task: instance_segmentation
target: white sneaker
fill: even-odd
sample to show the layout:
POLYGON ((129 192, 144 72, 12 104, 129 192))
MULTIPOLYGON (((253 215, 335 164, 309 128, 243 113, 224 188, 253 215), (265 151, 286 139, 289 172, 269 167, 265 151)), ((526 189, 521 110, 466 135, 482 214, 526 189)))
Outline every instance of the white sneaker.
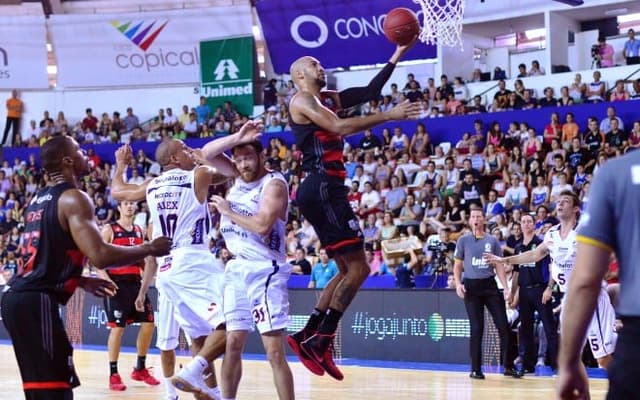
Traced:
POLYGON ((536 364, 536 367, 544 367, 545 365, 545 359, 541 357, 539 357, 536 364))
POLYGON ((202 392, 194 394, 194 397, 198 400, 221 400, 221 393, 219 388, 212 388, 206 387, 202 389, 202 392))
POLYGON ((176 374, 171 378, 171 382, 174 387, 182 391, 195 394, 203 394, 205 389, 207 389, 206 385, 203 380, 201 374, 190 374, 185 367, 176 374))
POLYGON ((179 400, 179 397, 176 395, 168 395, 164 398, 167 400, 179 400))

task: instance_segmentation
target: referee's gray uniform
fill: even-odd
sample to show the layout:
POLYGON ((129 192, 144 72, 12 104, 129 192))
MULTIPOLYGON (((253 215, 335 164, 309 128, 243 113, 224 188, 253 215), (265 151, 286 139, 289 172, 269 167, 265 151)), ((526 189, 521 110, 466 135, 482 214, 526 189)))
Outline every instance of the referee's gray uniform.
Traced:
POLYGON ((502 251, 498 242, 492 235, 486 234, 481 238, 476 238, 472 233, 461 236, 456 244, 455 258, 462 260, 464 269, 463 276, 463 283, 466 291, 464 301, 470 324, 470 351, 472 371, 481 372, 482 354, 482 340, 484 329, 484 307, 486 306, 490 313, 499 332, 502 361, 506 369, 513 369, 513 360, 508 360, 506 356, 508 345, 508 323, 504 298, 498 289, 495 279, 495 273, 493 267, 483 261, 482 253, 491 253, 502 257, 502 251))
POLYGON ((619 334, 614 359, 607 372, 610 380, 608 399, 638 399, 637 380, 640 373, 640 289, 640 151, 633 151, 623 157, 608 161, 598 172, 591 185, 587 210, 582 216, 578 230, 578 242, 586 243, 615 252, 619 263, 620 296, 617 311, 625 325, 619 334))

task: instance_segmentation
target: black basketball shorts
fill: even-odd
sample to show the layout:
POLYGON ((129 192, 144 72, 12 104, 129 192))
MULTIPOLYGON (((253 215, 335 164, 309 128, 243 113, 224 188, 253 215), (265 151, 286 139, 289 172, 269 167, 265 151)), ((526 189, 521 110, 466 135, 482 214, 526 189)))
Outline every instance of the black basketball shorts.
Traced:
POLYGON ((69 400, 73 398, 72 389, 80 384, 74 368, 72 356, 73 350, 67 336, 60 316, 58 303, 48 294, 41 292, 18 292, 10 290, 3 295, 1 305, 1 315, 6 328, 11 338, 15 354, 21 374, 26 400, 69 400))
POLYGON ((119 286, 115 296, 104 298, 104 305, 107 317, 109 327, 124 327, 129 324, 136 322, 154 322, 154 318, 153 307, 147 295, 145 297, 145 309, 141 312, 137 311, 135 307, 135 301, 140 290, 141 283, 137 281, 129 281, 126 280, 114 282, 119 286))
POLYGON ((344 179, 319 173, 310 173, 300 185, 297 192, 297 199, 299 208, 304 217, 311 223, 315 230, 323 247, 331 258, 335 254, 343 254, 363 249, 363 235, 358 221, 348 201, 348 189, 344 184, 344 179))

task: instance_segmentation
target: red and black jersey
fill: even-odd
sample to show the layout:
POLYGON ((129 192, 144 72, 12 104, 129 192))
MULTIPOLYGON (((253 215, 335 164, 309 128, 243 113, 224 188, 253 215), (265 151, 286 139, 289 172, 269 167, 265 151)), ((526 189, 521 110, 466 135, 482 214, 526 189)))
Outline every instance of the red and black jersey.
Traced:
MULTIPOLYGON (((144 235, 141 227, 137 225, 133 225, 133 230, 129 231, 116 222, 110 223, 113 234, 112 244, 122 246, 133 246, 142 244, 144 241, 144 235)), ((106 271, 112 280, 116 281, 121 280, 133 280, 137 281, 141 280, 141 275, 144 262, 140 260, 140 262, 122 266, 108 268, 106 271)))
POLYGON ((70 233, 63 230, 58 218, 58 199, 67 190, 76 188, 73 184, 65 182, 52 186, 48 186, 39 190, 30 203, 25 212, 25 229, 22 235, 21 257, 23 261, 16 274, 8 284, 13 291, 40 291, 50 293, 55 300, 62 304, 66 304, 78 285, 82 270, 85 256, 78 249, 70 233))
MULTIPOLYGON (((290 123, 297 146, 301 151, 303 156, 302 163, 302 170, 306 172, 313 172, 322 173, 343 179, 347 177, 343 156, 343 149, 344 143, 341 136, 336 133, 327 131, 313 123, 305 124, 297 124, 290 119, 290 123)), ((337 111, 337 106, 333 98, 328 95, 323 93, 321 96, 321 103, 333 111, 337 111)))

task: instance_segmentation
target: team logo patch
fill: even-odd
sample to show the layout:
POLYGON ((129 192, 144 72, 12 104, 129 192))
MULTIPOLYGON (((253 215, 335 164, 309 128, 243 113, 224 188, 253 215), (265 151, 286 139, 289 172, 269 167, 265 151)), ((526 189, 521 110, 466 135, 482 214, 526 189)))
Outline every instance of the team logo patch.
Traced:
POLYGON ((118 319, 122 318, 123 314, 122 311, 118 310, 114 310, 113 315, 114 313, 114 317, 118 319))
POLYGON ((359 231, 360 228, 359 225, 358 221, 356 219, 352 219, 348 221, 348 224, 351 230, 355 231, 359 231))
POLYGON ((484 252, 491 252, 491 245, 490 243, 486 243, 484 247, 484 252))

